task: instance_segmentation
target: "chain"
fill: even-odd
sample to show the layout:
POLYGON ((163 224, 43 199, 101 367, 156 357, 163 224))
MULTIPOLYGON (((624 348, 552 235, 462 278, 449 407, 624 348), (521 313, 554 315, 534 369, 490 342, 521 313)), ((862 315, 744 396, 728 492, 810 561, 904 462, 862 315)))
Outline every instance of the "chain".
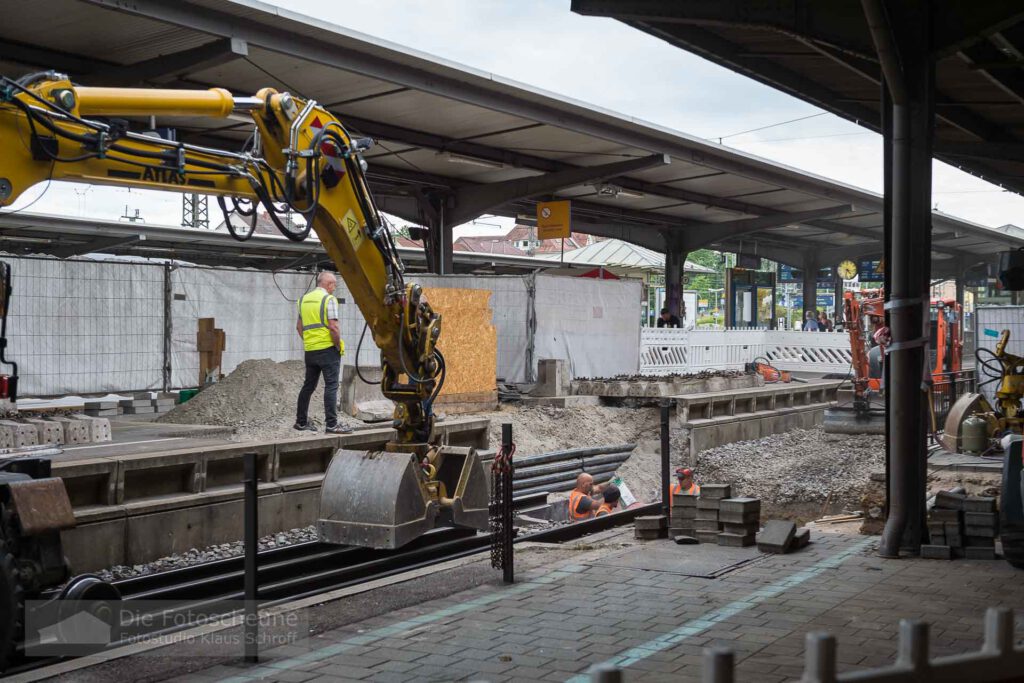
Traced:
POLYGON ((491 564, 494 569, 504 569, 511 558, 506 557, 506 550, 510 545, 509 540, 513 532, 510 516, 506 512, 512 505, 511 494, 512 488, 511 483, 514 469, 512 461, 516 446, 512 444, 509 448, 501 447, 497 453, 491 465, 491 492, 489 512, 489 530, 491 534, 491 564))

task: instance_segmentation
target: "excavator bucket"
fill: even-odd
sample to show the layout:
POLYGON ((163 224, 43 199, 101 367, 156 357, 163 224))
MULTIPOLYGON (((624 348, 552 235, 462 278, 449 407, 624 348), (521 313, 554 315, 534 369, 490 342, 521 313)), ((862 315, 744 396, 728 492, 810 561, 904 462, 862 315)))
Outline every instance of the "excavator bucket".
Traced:
POLYGON ((394 549, 402 546, 439 525, 462 526, 485 530, 488 524, 488 481, 474 449, 443 447, 436 463, 438 467, 437 479, 443 483, 447 496, 438 501, 432 499, 416 455, 398 452, 338 450, 329 465, 321 491, 318 531, 321 540, 330 543, 382 549, 394 549))
POLYGON ((874 407, 864 410, 858 410, 851 407, 833 407, 826 410, 824 414, 823 427, 825 433, 834 434, 869 434, 884 435, 886 421, 884 409, 874 407))

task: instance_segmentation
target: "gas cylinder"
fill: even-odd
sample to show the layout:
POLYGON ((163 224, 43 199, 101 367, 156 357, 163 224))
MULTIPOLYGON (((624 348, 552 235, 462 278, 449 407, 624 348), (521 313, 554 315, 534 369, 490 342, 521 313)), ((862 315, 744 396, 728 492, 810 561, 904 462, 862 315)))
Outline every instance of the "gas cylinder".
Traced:
POLYGON ((988 423, 983 419, 976 415, 972 415, 965 420, 962 424, 961 432, 962 436, 962 446, 963 452, 977 454, 983 453, 988 447, 988 423))

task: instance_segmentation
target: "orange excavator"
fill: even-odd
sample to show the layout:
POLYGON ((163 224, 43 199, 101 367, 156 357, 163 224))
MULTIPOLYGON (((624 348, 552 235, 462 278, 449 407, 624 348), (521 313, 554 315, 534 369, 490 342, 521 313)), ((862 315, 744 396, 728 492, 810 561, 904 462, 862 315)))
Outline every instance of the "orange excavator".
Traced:
MULTIPOLYGON (((843 313, 844 326, 849 335, 851 348, 852 400, 847 404, 825 410, 824 429, 827 433, 862 434, 885 434, 885 410, 882 378, 885 350, 890 341, 889 331, 884 322, 884 294, 882 290, 866 290, 862 292, 844 292, 843 313)), ((930 363, 933 383, 947 382, 950 375, 962 369, 962 310, 954 298, 933 299, 930 303, 930 363)))

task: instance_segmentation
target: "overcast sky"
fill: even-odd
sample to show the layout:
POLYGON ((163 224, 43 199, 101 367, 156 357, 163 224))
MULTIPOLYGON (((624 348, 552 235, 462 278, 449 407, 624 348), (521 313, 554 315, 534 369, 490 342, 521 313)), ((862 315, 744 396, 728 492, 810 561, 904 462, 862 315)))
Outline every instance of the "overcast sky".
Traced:
MULTIPOLYGON (((721 143, 765 158, 874 191, 881 191, 881 137, 860 127, 610 19, 584 17, 570 13, 568 0, 372 0, 281 0, 273 4, 399 44, 677 130, 721 143), (741 135, 736 133, 813 115, 805 120, 741 135)), ((179 223, 181 196, 173 194, 55 184, 28 210, 115 219, 138 208, 148 223, 179 223)), ((1024 199, 944 164, 935 163, 933 206, 948 213, 993 227, 1009 223, 1024 224, 1024 199)), ((481 224, 460 233, 489 233, 509 221, 484 218, 481 224)), ((23 206, 40 195, 39 189, 24 196, 17 206, 23 206)), ((218 213, 211 201, 211 214, 218 213)))

